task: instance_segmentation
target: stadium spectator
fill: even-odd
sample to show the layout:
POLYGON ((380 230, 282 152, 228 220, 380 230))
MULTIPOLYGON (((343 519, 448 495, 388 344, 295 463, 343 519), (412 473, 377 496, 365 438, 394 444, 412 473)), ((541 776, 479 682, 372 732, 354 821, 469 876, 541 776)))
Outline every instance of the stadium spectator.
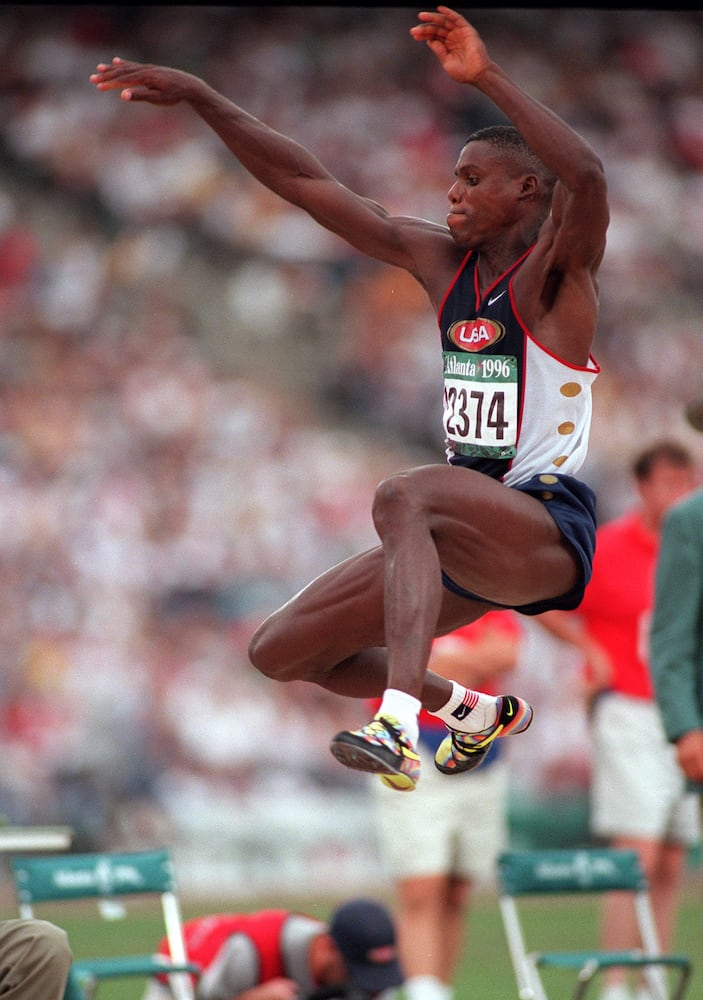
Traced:
POLYGON ((594 494, 575 477, 586 456, 591 414, 591 385, 599 370, 591 352, 598 310, 597 272, 602 260, 609 213, 602 164, 587 142, 558 117, 516 85, 489 55, 478 33, 460 14, 443 7, 420 15, 411 37, 427 44, 449 78, 492 100, 512 123, 472 134, 462 147, 451 186, 446 226, 395 215, 338 182, 309 151, 234 104, 198 77, 182 71, 114 58, 111 64, 100 63, 90 79, 100 91, 119 89, 124 100, 168 106, 186 103, 221 139, 245 169, 266 187, 372 258, 405 269, 418 280, 439 312, 445 368, 445 424, 449 465, 425 465, 384 479, 374 496, 373 519, 382 543, 320 575, 259 626, 250 645, 251 662, 265 675, 281 681, 307 680, 335 693, 361 697, 383 692, 382 705, 372 722, 356 731, 341 731, 331 742, 332 753, 347 767, 379 773, 387 786, 412 791, 421 775, 416 746, 421 705, 438 714, 450 731, 434 758, 439 769, 451 774, 477 766, 492 740, 527 729, 533 710, 519 698, 488 696, 426 671, 432 637, 477 619, 493 606, 516 607, 523 613, 578 606, 590 570, 595 524, 594 494))
MULTIPOLYGON (((395 884, 399 952, 406 977, 403 989, 406 1000, 452 1000, 454 979, 466 940, 466 920, 474 887, 494 884, 496 856, 507 846, 508 767, 504 759, 504 744, 495 743, 480 768, 460 780, 450 781, 430 765, 446 729, 431 713, 421 712, 418 747, 421 760, 428 765, 414 796, 393 796, 379 781, 372 784, 381 852, 395 884)), ((522 632, 517 615, 508 611, 494 611, 468 626, 434 640, 429 661, 430 668, 465 685, 491 692, 518 663, 522 632)))
MULTIPOLYGON (((663 521, 655 578, 655 594, 650 637, 650 662, 656 697, 667 738, 674 745, 679 765, 686 777, 689 789, 698 793, 703 792, 703 488, 699 488, 668 510, 663 521)), ((696 430, 703 431, 703 400, 695 400, 686 409, 689 422, 696 430)))
MULTIPOLYGON (((612 846, 637 850, 650 885, 656 924, 664 951, 671 947, 687 849, 700 838, 697 797, 686 793, 683 773, 677 763, 674 750, 667 742, 655 700, 648 654, 648 637, 654 597, 654 576, 662 521, 668 509, 695 487, 696 469, 690 452, 676 441, 662 440, 642 450, 631 466, 639 502, 619 517, 599 526, 592 578, 577 612, 550 612, 538 619, 550 632, 580 649, 586 661, 586 681, 592 700, 591 729, 593 750, 590 824, 592 833, 612 846)), ((625 950, 639 946, 631 901, 614 892, 603 903, 602 936, 610 948, 625 950)), ((603 1000, 622 1000, 629 996, 623 969, 605 971, 603 1000)))
POLYGON ((72 954, 65 931, 48 921, 36 919, 8 919, 0 921, 0 995, 7 1000, 63 1000, 69 976, 72 954))
MULTIPOLYGON (((392 916, 383 904, 373 899, 358 897, 343 903, 333 911, 328 923, 303 913, 282 909, 261 910, 251 913, 225 913, 201 916, 184 923, 188 957, 203 969, 197 990, 198 1000, 301 1000, 311 997, 364 1000, 400 986, 404 976, 397 954, 396 934, 392 916)), ((171 995, 167 984, 151 980, 142 1000, 160 1000, 171 995)), ((164 938, 159 945, 159 952, 169 955, 168 944, 164 938)))

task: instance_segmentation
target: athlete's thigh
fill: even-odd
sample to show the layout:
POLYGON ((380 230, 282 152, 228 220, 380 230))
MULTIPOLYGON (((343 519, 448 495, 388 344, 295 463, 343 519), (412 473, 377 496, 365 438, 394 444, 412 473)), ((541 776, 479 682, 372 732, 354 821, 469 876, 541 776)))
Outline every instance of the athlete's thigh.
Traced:
MULTIPOLYGON (((327 669, 342 662, 362 650, 385 646, 384 592, 385 588, 385 561, 383 548, 379 545, 347 559, 318 576, 263 622, 252 639, 250 654, 259 668, 273 667, 279 678, 285 670, 298 677, 302 666, 306 672, 327 669)), ((442 605, 436 632, 440 634, 467 624, 483 615, 490 606, 459 597, 442 587, 442 605)))
POLYGON ((412 470, 413 488, 417 490, 436 545, 442 569, 453 581, 471 592, 498 603, 520 605, 568 592, 577 582, 580 570, 574 554, 543 504, 529 494, 507 487, 485 475, 464 468, 447 466, 427 466, 412 470))
POLYGON ((297 665, 305 664, 310 668, 324 668, 337 664, 364 648, 384 645, 384 560, 381 545, 346 559, 319 575, 264 621, 253 637, 251 651, 257 665, 272 663, 288 664, 293 673, 297 665))

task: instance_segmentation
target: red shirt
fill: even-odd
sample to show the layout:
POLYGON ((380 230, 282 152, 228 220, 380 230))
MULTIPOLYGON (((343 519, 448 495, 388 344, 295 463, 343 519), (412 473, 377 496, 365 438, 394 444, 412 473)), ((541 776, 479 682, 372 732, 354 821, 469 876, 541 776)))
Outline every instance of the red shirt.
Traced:
POLYGON ((654 581, 659 542, 658 535, 646 527, 637 512, 631 511, 598 528, 592 578, 586 588, 583 600, 578 610, 591 637, 603 647, 611 659, 613 670, 612 690, 628 695, 653 700, 654 694, 648 663, 648 635, 654 596, 654 581))
MULTIPOLYGON (((214 962, 226 940, 233 935, 239 933, 245 934, 257 949, 259 965, 259 984, 275 978, 288 975, 283 951, 282 934, 284 924, 291 916, 291 911, 276 909, 243 914, 217 914, 194 918, 184 923, 184 934, 188 959, 205 970, 214 962)), ((169 955, 170 951, 167 939, 163 937, 158 946, 158 953, 169 955)), ((166 983, 166 977, 158 977, 166 983)))

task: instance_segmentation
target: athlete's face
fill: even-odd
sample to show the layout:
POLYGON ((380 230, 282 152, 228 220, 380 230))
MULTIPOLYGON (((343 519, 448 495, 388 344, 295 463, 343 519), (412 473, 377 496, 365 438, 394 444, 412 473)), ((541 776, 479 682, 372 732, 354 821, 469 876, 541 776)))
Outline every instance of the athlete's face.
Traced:
POLYGON ((526 174, 517 172, 515 160, 504 151, 485 141, 473 141, 464 145, 455 169, 455 180, 448 192, 450 206, 446 221, 452 235, 457 244, 468 249, 478 247, 487 240, 495 238, 521 218, 524 213, 524 199, 526 174))

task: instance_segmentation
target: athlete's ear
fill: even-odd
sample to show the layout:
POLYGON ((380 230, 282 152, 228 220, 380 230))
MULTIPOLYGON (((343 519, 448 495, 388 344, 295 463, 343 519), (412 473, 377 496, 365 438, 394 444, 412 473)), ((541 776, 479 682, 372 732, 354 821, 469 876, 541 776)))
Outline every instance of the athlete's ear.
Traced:
POLYGON ((538 192, 540 186, 538 177, 534 174, 528 174, 522 178, 520 186, 520 192, 522 197, 528 197, 533 195, 538 192))

